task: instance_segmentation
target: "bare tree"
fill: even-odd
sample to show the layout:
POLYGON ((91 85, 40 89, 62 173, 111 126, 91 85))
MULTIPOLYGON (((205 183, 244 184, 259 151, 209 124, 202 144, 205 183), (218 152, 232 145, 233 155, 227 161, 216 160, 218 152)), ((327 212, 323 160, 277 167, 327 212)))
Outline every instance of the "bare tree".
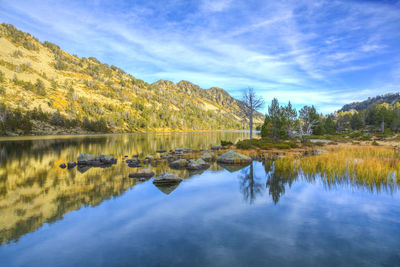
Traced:
POLYGON ((249 87, 250 88, 245 89, 242 94, 242 100, 239 106, 245 115, 249 120, 250 135, 250 139, 252 139, 253 123, 253 118, 254 112, 264 106, 264 100, 255 93, 253 88, 249 87))

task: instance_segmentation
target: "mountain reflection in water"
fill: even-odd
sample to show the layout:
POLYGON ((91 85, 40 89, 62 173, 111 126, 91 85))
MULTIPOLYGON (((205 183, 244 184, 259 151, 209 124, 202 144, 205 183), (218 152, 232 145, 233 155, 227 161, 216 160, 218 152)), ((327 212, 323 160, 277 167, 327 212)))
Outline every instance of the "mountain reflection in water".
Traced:
MULTIPOLYGON (((212 163, 209 169, 200 171, 177 170, 171 169, 164 163, 149 165, 158 175, 168 171, 176 174, 184 179, 179 185, 155 186, 150 178, 143 181, 127 177, 136 168, 129 168, 122 160, 125 156, 154 154, 157 149, 167 150, 182 147, 205 149, 224 140, 236 141, 247 137, 247 133, 211 133, 148 135, 118 135, 4 142, 0 142, 0 256, 12 264, 23 248, 41 238, 50 242, 55 231, 76 229, 94 223, 101 231, 94 232, 97 241, 89 240, 93 247, 86 255, 74 255, 81 260, 74 262, 101 265, 135 263, 139 266, 150 265, 156 266, 171 262, 193 264, 192 259, 199 259, 194 266, 221 265, 241 266, 245 263, 259 264, 269 262, 273 265, 283 262, 298 263, 299 256, 302 264, 311 265, 315 262, 305 259, 317 259, 320 265, 327 262, 317 256, 306 258, 296 254, 291 257, 275 258, 266 251, 274 251, 275 255, 284 255, 282 248, 293 247, 305 253, 304 248, 316 249, 313 245, 335 247, 338 240, 334 229, 349 226, 349 220, 356 217, 359 229, 381 229, 380 236, 389 243, 385 246, 377 242, 364 248, 368 253, 358 251, 356 244, 344 237, 346 244, 354 249, 354 253, 342 258, 333 254, 336 263, 360 264, 365 263, 360 255, 366 255, 375 249, 381 255, 387 255, 378 262, 390 265, 398 260, 389 248, 397 246, 395 237, 400 217, 396 200, 399 185, 395 179, 362 179, 358 181, 348 175, 328 175, 313 167, 310 160, 300 169, 297 158, 285 158, 274 161, 254 162, 248 165, 228 165, 212 163), (60 169, 58 164, 76 159, 80 152, 95 154, 111 154, 118 158, 118 163, 108 168, 60 169), (234 263, 229 255, 217 255, 221 262, 210 262, 204 254, 208 247, 218 250, 223 243, 238 255, 234 263), (106 234, 116 238, 109 246, 126 252, 115 258, 108 247, 109 238, 97 240, 106 234), (95 262, 93 252, 99 250, 110 256, 101 263, 95 262), (302 224, 298 237, 290 227, 302 222, 310 224, 321 222, 312 228, 302 224), (167 248, 171 246, 181 250, 190 246, 191 256, 175 255, 176 251, 167 248), (356 202, 372 219, 365 220, 351 204, 356 202), (241 249, 258 254, 248 262, 242 260, 249 259, 240 253, 241 249), (391 223, 381 224, 383 214, 391 214, 391 223), (338 211, 336 217, 330 213, 329 218, 323 213, 324 209, 338 211), (251 237, 254 247, 245 242, 245 231, 251 237), (153 258, 149 256, 155 249, 161 256, 153 258), (272 233, 281 233, 283 237, 275 238, 272 233), (317 238, 325 232, 324 241, 317 238), (302 212, 302 218, 292 217, 302 212), (324 227, 332 227, 327 233, 324 227), (295 236, 298 243, 292 243, 295 236), (377 209, 374 205, 386 209, 377 209), (91 210, 84 207, 96 207, 91 210), (48 228, 52 225, 53 233, 48 228)), ((47 261, 37 261, 34 265, 49 265, 51 256, 46 254, 47 261)), ((77 247, 84 246, 76 235, 70 235, 77 247)), ((36 252, 25 258, 28 264, 30 258, 36 258, 36 252)), ((316 163, 321 166, 323 158, 316 157, 316 163)), ((359 239, 371 238, 370 234, 359 239)))

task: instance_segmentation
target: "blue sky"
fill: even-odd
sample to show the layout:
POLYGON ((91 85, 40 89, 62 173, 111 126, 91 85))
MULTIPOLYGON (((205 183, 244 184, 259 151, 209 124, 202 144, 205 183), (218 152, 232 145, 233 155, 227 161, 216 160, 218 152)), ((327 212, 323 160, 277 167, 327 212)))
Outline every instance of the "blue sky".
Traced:
POLYGON ((297 107, 307 104, 315 104, 319 111, 326 113, 334 111, 346 103, 364 99, 380 94, 400 91, 400 1, 321 1, 317 0, 275 1, 250 0, 246 1, 225 0, 171 1, 50 1, 42 0, 38 1, 0 0, 0 21, 10 23, 40 39, 55 43, 68 52, 83 57, 93 56, 106 63, 118 66, 134 76, 149 82, 165 79, 175 82, 186 79, 205 88, 222 87, 234 96, 239 98, 242 89, 251 86, 268 102, 275 96, 283 103, 290 100, 297 107))

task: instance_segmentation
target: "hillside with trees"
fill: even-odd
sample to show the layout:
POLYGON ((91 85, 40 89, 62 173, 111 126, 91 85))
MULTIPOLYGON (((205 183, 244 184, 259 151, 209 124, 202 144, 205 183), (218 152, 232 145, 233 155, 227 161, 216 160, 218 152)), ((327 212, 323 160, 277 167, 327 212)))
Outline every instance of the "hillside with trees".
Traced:
MULTIPOLYGON (((161 80, 151 84, 134 77, 115 66, 104 64, 93 57, 83 58, 69 54, 56 45, 49 42, 41 42, 27 33, 20 31, 11 25, 2 23, 0 29, 0 135, 45 134, 97 132, 126 132, 164 130, 201 130, 246 129, 245 115, 240 107, 241 101, 234 98, 221 88, 204 89, 187 81, 182 81, 176 84, 170 81, 161 80)), ((256 111, 254 119, 259 125, 264 120, 264 116, 256 111)))
POLYGON ((366 100, 358 102, 354 102, 349 104, 344 105, 338 112, 354 110, 360 111, 361 110, 367 109, 371 109, 373 106, 385 103, 392 105, 393 105, 397 102, 400 102, 400 95, 399 93, 395 93, 393 94, 389 93, 384 95, 373 97, 371 99, 371 97, 366 100))
POLYGON ((277 99, 273 99, 268 108, 264 123, 261 128, 261 134, 263 138, 269 138, 273 140, 277 140, 295 138, 303 138, 309 136, 333 135, 342 133, 365 138, 367 140, 371 139, 372 135, 377 134, 391 135, 400 131, 400 102, 395 99, 399 94, 395 94, 388 96, 371 98, 358 104, 359 109, 343 110, 352 105, 356 108, 355 104, 346 105, 340 110, 328 115, 319 114, 314 106, 305 106, 298 111, 293 108, 290 102, 286 105, 280 105, 277 99), (374 98, 377 101, 369 101, 374 98), (385 101, 391 101, 387 104, 385 101))

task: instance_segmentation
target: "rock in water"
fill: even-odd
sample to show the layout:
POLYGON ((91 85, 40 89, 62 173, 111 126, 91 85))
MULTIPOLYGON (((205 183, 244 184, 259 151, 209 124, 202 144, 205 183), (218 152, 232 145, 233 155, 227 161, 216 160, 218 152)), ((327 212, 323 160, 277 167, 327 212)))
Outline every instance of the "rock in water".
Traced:
POLYGON ((150 178, 154 176, 154 172, 150 169, 148 168, 144 168, 146 169, 138 170, 140 171, 134 173, 130 173, 129 176, 131 178, 150 178))
POLYGON ((215 145, 210 148, 213 150, 218 150, 222 149, 222 146, 216 145, 215 145))
POLYGON ((213 158, 215 157, 214 154, 213 154, 209 152, 205 152, 199 157, 203 160, 207 162, 209 162, 215 159, 213 158))
POLYGON ((201 158, 197 160, 190 160, 190 161, 187 167, 188 170, 199 170, 206 169, 210 167, 210 164, 207 163, 202 159, 201 158))
POLYGON ((238 153, 234 151, 231 150, 219 156, 218 157, 217 161, 220 163, 229 164, 247 164, 251 162, 252 160, 251 158, 245 155, 238 153))
POLYGON ((173 168, 183 168, 187 166, 187 160, 185 159, 179 159, 177 160, 176 160, 170 163, 170 167, 173 168))
POLYGON ((85 153, 81 153, 78 157, 78 165, 81 162, 86 162, 95 161, 96 157, 90 154, 85 153))
POLYGON ((161 175, 155 178, 153 182, 155 184, 173 184, 180 183, 182 180, 183 179, 174 174, 167 172, 166 172, 161 175))
POLYGON ((115 164, 117 163, 117 159, 113 158, 112 156, 106 155, 101 155, 98 157, 91 155, 92 154, 81 153, 78 158, 78 165, 86 165, 93 166, 110 165, 115 164))
POLYGON ((70 161, 67 163, 68 169, 70 169, 74 168, 77 164, 78 163, 70 161))
POLYGON ((101 160, 99 161, 105 164, 114 164, 118 161, 116 159, 109 155, 100 155, 99 159, 101 160))
POLYGON ((66 164, 64 163, 60 164, 59 167, 63 169, 66 168, 66 164))
POLYGON ((140 167, 140 160, 133 159, 130 159, 126 160, 126 163, 128 163, 128 166, 133 168, 136 167, 140 167))

